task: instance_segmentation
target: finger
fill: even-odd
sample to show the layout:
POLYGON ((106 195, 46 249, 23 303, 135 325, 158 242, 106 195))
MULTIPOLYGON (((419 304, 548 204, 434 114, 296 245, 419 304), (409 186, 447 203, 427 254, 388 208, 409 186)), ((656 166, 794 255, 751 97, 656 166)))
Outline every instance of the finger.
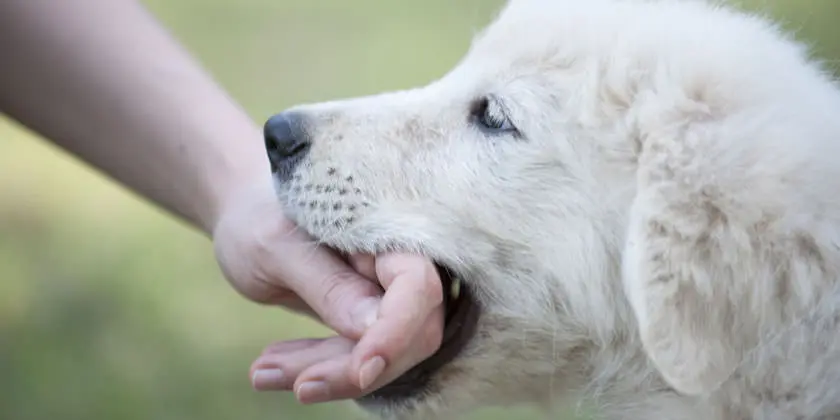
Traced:
POLYGON ((352 268, 358 272, 361 275, 373 281, 377 279, 375 264, 375 257, 371 254, 352 254, 348 257, 348 261, 352 268))
POLYGON ((328 339, 329 338, 308 338, 306 339, 288 340, 275 342, 265 347, 261 355, 264 355, 276 353, 286 353, 312 347, 328 339))
MULTIPOLYGON (((391 382, 433 354, 439 349, 442 338, 442 333, 444 314, 442 307, 432 312, 423 324, 422 330, 414 339, 401 357, 388 364, 383 372, 380 376, 374 378, 370 384, 365 384, 365 388, 359 385, 363 392, 368 393, 381 387, 391 382)), ((352 357, 358 355, 355 351, 352 357)), ((360 374, 355 377, 363 376, 360 374)))
POLYGON ((301 372, 313 365, 340 356, 349 356, 355 343, 343 337, 338 336, 323 340, 307 347, 296 347, 290 345, 288 351, 283 352, 277 351, 261 355, 252 365, 250 371, 253 387, 258 390, 291 390, 292 385, 301 372))
POLYGON ((355 384, 364 389, 372 385, 380 376, 388 371, 388 377, 395 377, 426 356, 430 355, 439 347, 443 329, 443 294, 441 282, 432 262, 423 257, 401 254, 388 254, 377 258, 376 266, 378 277, 386 291, 382 301, 377 321, 370 327, 354 349, 352 361, 352 370, 357 373, 355 384), (425 337, 422 348, 410 349, 416 337, 421 334, 425 337))
POLYGON ((290 292, 281 298, 268 298, 264 303, 281 306, 282 308, 290 311, 296 314, 301 315, 322 323, 324 322, 319 315, 305 302, 298 296, 292 292, 290 292))
POLYGON ((278 262, 271 272, 285 274, 277 276, 285 280, 285 285, 296 293, 321 319, 324 323, 340 334, 357 340, 376 318, 382 291, 379 286, 355 272, 350 266, 333 253, 325 248, 312 246, 310 240, 299 231, 289 232, 284 245, 278 247, 283 254, 275 258, 278 262))
MULTIPOLYGON (((358 398, 382 386, 395 379, 400 373, 396 373, 392 375, 384 375, 371 386, 366 389, 361 389, 352 378, 350 367, 352 357, 348 354, 343 354, 310 366, 300 373, 293 386, 298 400, 305 404, 309 404, 353 398, 358 398)), ((422 343, 425 338, 421 335, 414 343, 422 343)), ((432 325, 436 316, 434 313, 427 324, 432 325)), ((415 360, 420 360, 424 356, 416 356, 415 360)), ((409 366, 403 366, 403 370, 407 370, 409 366)), ((419 348, 419 345, 411 348, 419 348)))
POLYGON ((261 281, 251 283, 243 294, 251 300, 264 304, 277 305, 297 314, 302 315, 323 323, 323 321, 317 313, 293 291, 261 281))
POLYGON ((361 397, 364 393, 353 382, 348 375, 351 355, 347 354, 321 362, 307 368, 296 380, 294 386, 294 391, 297 398, 301 403, 310 404, 361 397))

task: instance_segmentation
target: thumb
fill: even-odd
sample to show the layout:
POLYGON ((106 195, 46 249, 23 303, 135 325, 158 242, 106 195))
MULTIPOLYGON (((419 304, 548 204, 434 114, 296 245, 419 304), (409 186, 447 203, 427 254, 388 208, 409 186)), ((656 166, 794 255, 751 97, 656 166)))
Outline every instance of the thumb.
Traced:
POLYGON ((297 294, 322 320, 325 324, 343 336, 355 340, 360 339, 366 329, 376 320, 381 298, 384 292, 380 286, 356 272, 350 265, 326 248, 319 246, 314 248, 310 245, 293 252, 285 252, 282 261, 286 266, 276 272, 286 272, 282 277, 287 287, 297 294))
MULTIPOLYGON (((254 300, 264 302, 288 303, 296 295, 326 324, 341 335, 351 339, 359 339, 369 323, 375 320, 383 290, 374 282, 365 278, 359 274, 327 247, 314 244, 314 240, 285 217, 278 218, 276 214, 282 214, 277 203, 272 202, 266 206, 258 205, 256 214, 253 205, 228 211, 213 232, 217 258, 226 276, 239 292, 254 300)), ((299 300, 295 305, 301 307, 299 300)))

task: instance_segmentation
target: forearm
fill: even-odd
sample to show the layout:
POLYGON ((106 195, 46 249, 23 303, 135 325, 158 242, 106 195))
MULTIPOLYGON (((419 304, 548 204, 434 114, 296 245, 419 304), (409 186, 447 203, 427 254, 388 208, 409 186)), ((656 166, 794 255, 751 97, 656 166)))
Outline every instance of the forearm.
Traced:
POLYGON ((135 0, 6 0, 0 3, 0 47, 3 57, 0 67, 0 110, 139 193, 209 233, 225 200, 238 185, 267 177, 269 171, 259 131, 248 118, 135 0))

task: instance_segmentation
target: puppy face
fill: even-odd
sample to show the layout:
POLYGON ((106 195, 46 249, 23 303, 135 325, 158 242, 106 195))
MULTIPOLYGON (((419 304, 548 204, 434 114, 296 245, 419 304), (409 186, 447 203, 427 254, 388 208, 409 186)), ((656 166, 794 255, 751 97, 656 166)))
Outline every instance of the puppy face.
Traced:
POLYGON ((604 194, 593 174, 593 156, 599 152, 584 139, 570 100, 586 82, 586 71, 553 49, 552 42, 522 49, 514 41, 533 29, 527 23, 534 15, 507 13, 477 41, 460 65, 438 81, 421 88, 361 98, 295 107, 272 118, 266 125, 277 190, 294 221, 321 241, 345 252, 400 250, 428 255, 462 283, 450 315, 466 319, 446 324, 454 336, 446 340, 440 353, 458 354, 442 366, 421 366, 399 381, 401 391, 381 390, 361 401, 365 406, 400 417, 474 405, 541 399, 563 385, 555 377, 571 377, 567 365, 584 336, 571 317, 567 300, 572 296, 587 292, 584 285, 564 284, 567 278, 598 280, 614 273, 615 261, 604 238, 611 234, 603 221, 609 218, 611 194, 604 194))

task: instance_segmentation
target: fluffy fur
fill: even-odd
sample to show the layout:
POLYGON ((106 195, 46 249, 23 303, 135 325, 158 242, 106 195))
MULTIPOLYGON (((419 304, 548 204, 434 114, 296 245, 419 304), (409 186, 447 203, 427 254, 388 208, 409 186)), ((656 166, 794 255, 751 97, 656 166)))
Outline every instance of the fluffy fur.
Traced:
POLYGON ((768 20, 720 5, 687 0, 512 0, 474 43, 465 58, 444 77, 418 89, 297 107, 314 142, 310 153, 291 181, 277 184, 279 194, 297 223, 324 242, 346 251, 404 250, 423 253, 459 271, 483 307, 478 333, 464 353, 435 376, 428 396, 382 408, 382 414, 397 418, 441 416, 479 405, 534 402, 554 407, 568 401, 589 401, 602 419, 840 419, 840 161, 840 90, 801 47, 768 20), (476 106, 486 99, 489 113, 512 124, 518 131, 486 129, 476 120, 476 106))

